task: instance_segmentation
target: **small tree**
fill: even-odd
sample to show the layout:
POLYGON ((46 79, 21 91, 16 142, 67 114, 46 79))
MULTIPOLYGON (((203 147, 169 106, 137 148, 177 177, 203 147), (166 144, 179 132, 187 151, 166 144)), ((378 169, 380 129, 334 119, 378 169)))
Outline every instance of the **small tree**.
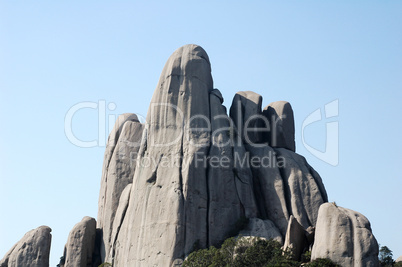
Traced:
POLYGON ((380 249, 379 253, 379 257, 380 265, 383 266, 393 266, 394 263, 392 251, 386 246, 382 246, 380 249))

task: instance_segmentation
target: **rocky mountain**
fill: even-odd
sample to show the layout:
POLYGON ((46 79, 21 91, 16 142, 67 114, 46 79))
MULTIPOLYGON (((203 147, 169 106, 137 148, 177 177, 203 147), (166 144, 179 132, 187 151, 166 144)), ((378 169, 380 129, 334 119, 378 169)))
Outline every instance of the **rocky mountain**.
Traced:
MULTIPOLYGON (((362 214, 327 203, 328 197, 321 177, 307 162, 304 157, 296 153, 294 118, 291 104, 285 101, 273 102, 262 110, 262 96, 250 91, 239 92, 235 95, 228 114, 221 91, 214 88, 209 57, 201 47, 196 45, 186 45, 176 50, 168 60, 163 70, 151 101, 145 124, 140 123, 136 115, 127 113, 119 116, 107 142, 102 173, 98 215, 97 219, 86 217, 71 230, 65 249, 64 260, 60 266, 96 266, 107 261, 115 266, 178 266, 194 249, 220 245, 224 239, 233 235, 256 236, 275 239, 293 251, 294 258, 299 259, 302 253, 312 248, 312 258, 326 257, 343 266, 378 266, 378 245, 371 231, 370 223, 362 214), (236 229, 238 222, 248 218, 248 225, 243 229, 236 229)), ((0 266, 35 266, 48 266, 50 242, 50 228, 40 228, 30 232, 7 253, 0 266)))

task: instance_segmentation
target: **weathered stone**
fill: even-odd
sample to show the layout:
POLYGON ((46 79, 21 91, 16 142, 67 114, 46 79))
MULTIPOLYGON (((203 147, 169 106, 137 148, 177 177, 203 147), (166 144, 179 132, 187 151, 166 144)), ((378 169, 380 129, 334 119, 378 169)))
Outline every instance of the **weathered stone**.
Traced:
POLYGON ((122 229, 125 216, 127 211, 131 189, 132 184, 128 184, 121 194, 118 207, 114 218, 113 227, 111 235, 111 239, 110 244, 111 244, 111 248, 108 255, 104 261, 113 264, 116 251, 123 248, 124 244, 120 244, 118 237, 121 233, 123 237, 127 234, 126 229, 122 229))
POLYGON ((22 266, 33 267, 49 267, 49 260, 51 241, 51 229, 47 226, 41 226, 26 233, 21 240, 16 243, 6 254, 2 260, 0 260, 0 267, 18 267, 22 266))
POLYGON ((304 157, 287 149, 277 148, 275 150, 277 154, 277 160, 282 162, 280 169, 281 175, 284 182, 286 200, 288 212, 294 216, 304 229, 306 229, 311 226, 315 226, 320 205, 328 201, 326 192, 321 179, 315 171, 313 173, 311 167, 307 162, 304 157))
MULTIPOLYGON (((113 151, 105 153, 105 160, 109 161, 104 170, 106 174, 101 192, 104 196, 98 207, 103 207, 100 225, 104 233, 105 254, 103 259, 115 266, 169 266, 180 261, 191 252, 196 244, 201 248, 220 244, 240 218, 258 218, 253 229, 255 235, 273 236, 282 242, 288 227, 289 217, 292 213, 305 229, 313 229, 320 204, 326 201, 326 193, 320 177, 307 163, 304 158, 286 149, 274 149, 263 142, 261 126, 269 125, 267 118, 262 115, 261 107, 262 97, 254 92, 240 92, 235 96, 230 113, 234 122, 227 116, 222 95, 213 85, 209 60, 204 50, 200 46, 188 45, 177 49, 166 63, 150 104, 135 168, 130 178, 117 167, 113 167, 113 162, 118 162, 118 146, 121 138, 111 138, 115 147, 113 151), (253 166, 248 160, 250 155, 261 159, 270 158, 271 166, 253 166), (283 165, 276 164, 280 155, 283 159, 283 165), (244 131, 245 127, 252 131, 244 131)), ((120 132, 123 136, 123 127, 119 123, 120 132)))
POLYGON ((263 113, 270 123, 270 130, 266 136, 266 139, 269 143, 271 147, 280 148, 285 148, 295 152, 295 134, 294 117, 292 108, 289 102, 283 101, 278 101, 270 104, 264 108, 263 113))
POLYGON ((272 239, 277 241, 282 244, 283 244, 283 239, 281 234, 273 222, 269 220, 264 220, 257 218, 250 218, 246 228, 239 232, 239 236, 246 237, 256 237, 263 238, 267 240, 272 239))
POLYGON ((245 212, 245 217, 248 218, 259 217, 260 215, 254 192, 253 179, 253 175, 251 169, 247 160, 247 152, 244 145, 241 141, 237 142, 239 138, 238 133, 235 126, 233 126, 233 130, 231 127, 231 137, 233 141, 233 146, 232 148, 233 152, 234 164, 233 169, 235 176, 235 181, 238 195, 242 204, 243 208, 245 212))
MULTIPOLYGON (((128 113, 124 113, 118 117, 112 130, 109 135, 105 150, 102 170, 102 174, 100 192, 99 199, 98 214, 98 218, 102 217, 103 219, 104 205, 106 198, 106 186, 107 176, 109 165, 115 149, 123 127, 126 121, 131 121, 138 122, 138 118, 136 114, 128 113)), ((102 221, 98 219, 98 224, 102 221)))
POLYGON ((261 143, 263 140, 263 135, 261 129, 264 124, 260 119, 263 118, 261 108, 262 103, 262 99, 261 95, 251 91, 240 91, 234 96, 232 104, 230 110, 230 115, 238 131, 242 141, 246 144, 250 144, 261 143))
POLYGON ((292 253, 293 259, 299 261, 301 257, 302 254, 307 250, 309 245, 306 236, 306 232, 304 228, 299 224, 295 218, 291 215, 289 219, 289 222, 285 238, 284 246, 284 250, 288 250, 292 253))
POLYGON ((371 230, 370 223, 366 217, 359 213, 352 210, 336 206, 334 203, 324 203, 319 210, 315 234, 315 239, 312 251, 312 260, 319 258, 328 258, 336 263, 346 267, 352 266, 356 267, 365 266, 379 266, 378 257, 378 244, 371 230))
MULTIPOLYGON (((253 179, 252 172, 248 164, 244 165, 239 163, 239 161, 235 158, 241 159, 245 158, 247 151, 242 143, 234 143, 233 150, 234 162, 235 162, 234 166, 235 180, 237 191, 245 213, 245 217, 248 218, 259 217, 260 215, 254 192, 253 179)), ((235 136, 236 139, 236 133, 235 136)))
POLYGON ((263 219, 268 219, 275 223, 284 238, 288 225, 289 213, 287 207, 285 193, 285 186, 279 169, 275 151, 274 149, 265 144, 260 145, 246 145, 247 152, 249 150, 250 164, 254 179, 254 190, 261 215, 263 219))
POLYGON ((201 247, 206 247, 208 242, 207 224, 208 204, 207 181, 207 172, 201 161, 208 155, 210 140, 210 130, 207 125, 210 115, 209 97, 213 87, 210 64, 207 54, 201 47, 194 45, 187 45, 176 50, 167 62, 163 70, 149 108, 144 136, 139 152, 138 162, 134 176, 128 209, 122 227, 127 227, 127 233, 124 250, 116 254, 115 262, 122 266, 170 266, 174 259, 183 258, 186 254, 190 253, 195 243, 199 243, 201 247))
POLYGON ((254 199, 252 184, 251 171, 247 177, 242 177, 244 181, 235 181, 241 179, 235 174, 234 167, 233 142, 231 132, 231 126, 230 119, 226 114, 226 108, 221 104, 223 99, 218 89, 214 89, 210 95, 210 106, 212 141, 209 152, 209 161, 206 167, 208 171, 208 245, 218 246, 235 226, 236 222, 243 217, 248 216, 257 216, 257 208, 254 199), (241 194, 246 194, 246 197, 241 198, 241 194))
MULTIPOLYGON (((106 199, 106 185, 108 169, 110 162, 124 124, 127 121, 134 121, 138 122, 138 118, 137 115, 130 113, 124 113, 118 117, 112 130, 109 135, 105 150, 102 170, 102 174, 100 190, 98 206, 98 224, 101 224, 102 220, 99 218, 103 218, 104 206, 106 199)), ((102 227, 102 224, 97 226, 102 227)))
POLYGON ((92 266, 93 255, 95 246, 96 230, 96 222, 94 218, 88 217, 84 217, 81 222, 77 223, 70 232, 68 238, 65 248, 64 256, 65 262, 65 267, 86 267, 92 266))
POLYGON ((132 181, 135 170, 137 156, 143 131, 143 125, 138 120, 135 114, 126 113, 118 117, 114 128, 109 136, 104 160, 109 162, 104 162, 103 176, 101 186, 97 226, 102 229, 101 256, 103 262, 108 254, 109 256, 111 245, 111 232, 114 227, 113 222, 116 210, 119 204, 119 198, 124 188, 132 181))

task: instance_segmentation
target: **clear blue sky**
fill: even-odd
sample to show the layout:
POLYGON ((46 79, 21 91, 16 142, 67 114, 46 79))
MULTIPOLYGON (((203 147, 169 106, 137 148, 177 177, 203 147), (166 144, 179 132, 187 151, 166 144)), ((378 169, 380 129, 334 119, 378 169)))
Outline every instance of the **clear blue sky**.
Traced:
MULTIPOLYGON (((394 253, 394 259, 402 254, 402 193, 401 121, 402 79, 402 1, 283 1, 278 2, 262 1, 243 2, 229 1, 179 1, 139 3, 132 1, 0 1, 0 113, 2 126, 0 133, 0 257, 28 231, 41 225, 48 225, 53 229, 51 267, 57 264, 70 230, 85 215, 96 217, 104 147, 82 148, 73 145, 65 136, 64 121, 67 111, 76 104, 84 101, 114 103, 116 110, 106 110, 106 117, 130 111, 144 116, 164 63, 173 51, 184 44, 193 43, 201 45, 209 54, 215 86, 224 94, 225 104, 228 108, 236 91, 253 90, 264 96, 264 106, 273 101, 284 100, 291 102, 295 113, 297 149, 322 176, 330 199, 341 206, 361 212, 370 220, 374 234, 381 245, 387 245, 394 253), (328 120, 339 123, 339 165, 332 166, 318 159, 305 148, 301 139, 301 124, 309 114, 337 98, 339 102, 339 116, 328 120)), ((73 130, 78 138, 90 141, 98 138, 98 110, 85 109, 73 116, 73 130)), ((324 150, 327 120, 311 124, 304 132, 308 145, 324 150)))

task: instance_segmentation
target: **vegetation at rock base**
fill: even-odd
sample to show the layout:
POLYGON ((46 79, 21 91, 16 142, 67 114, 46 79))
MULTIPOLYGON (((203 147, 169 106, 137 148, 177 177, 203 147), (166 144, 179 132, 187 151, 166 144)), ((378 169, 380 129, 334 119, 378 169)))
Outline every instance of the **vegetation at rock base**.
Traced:
POLYGON ((311 251, 306 251, 305 253, 301 255, 301 261, 304 262, 310 262, 311 258, 311 251))
POLYGON ((379 256, 380 266, 384 266, 389 267, 394 266, 394 263, 392 251, 386 246, 382 246, 379 251, 379 256))
MULTIPOLYGON (((233 267, 252 266, 258 267, 277 266, 298 266, 319 267, 319 266, 334 267, 338 266, 328 259, 318 259, 307 263, 299 262, 291 260, 291 255, 290 251, 282 251, 280 243, 271 239, 267 240, 258 238, 237 237, 233 237, 225 240, 221 248, 212 247, 195 251, 191 253, 183 263, 183 267, 202 267, 207 266, 214 267, 235 266, 233 267)), ((309 257, 308 253, 305 254, 305 260, 309 257)))

